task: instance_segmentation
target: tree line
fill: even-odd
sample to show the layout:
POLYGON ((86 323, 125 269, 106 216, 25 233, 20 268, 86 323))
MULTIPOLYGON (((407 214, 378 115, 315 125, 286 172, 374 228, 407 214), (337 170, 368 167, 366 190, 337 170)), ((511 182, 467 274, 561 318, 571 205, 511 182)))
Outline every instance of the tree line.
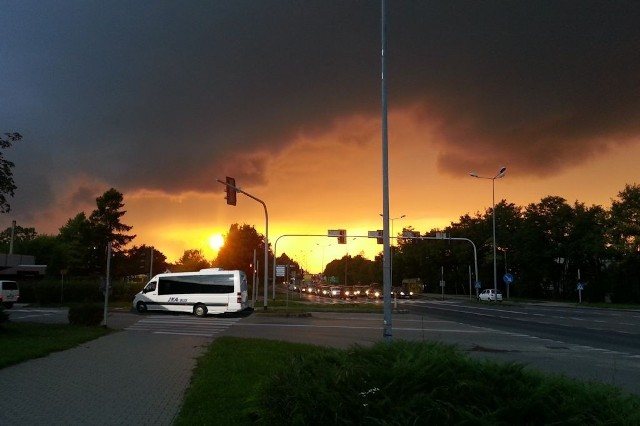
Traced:
MULTIPOLYGON (((46 275, 53 277, 63 275, 67 277, 82 278, 99 278, 105 276, 107 260, 107 244, 111 243, 110 275, 113 279, 118 280, 168 271, 174 272, 193 271, 205 268, 218 267, 229 270, 240 269, 252 276, 254 270, 262 266, 253 264, 253 250, 262 253, 264 249, 264 236, 258 233, 253 226, 247 225, 232 224, 225 238, 225 243, 214 260, 207 260, 200 249, 187 249, 175 263, 168 262, 166 256, 159 249, 146 244, 132 245, 136 235, 130 234, 132 227, 122 222, 125 212, 123 194, 112 187, 96 199, 96 208, 88 215, 84 212, 80 212, 66 222, 56 235, 39 234, 35 228, 16 225, 13 231, 14 253, 34 255, 37 263, 47 265, 46 275)), ((0 233, 0 248, 7 252, 11 242, 12 229, 8 228, 0 233)), ((297 265, 295 261, 284 254, 279 257, 279 262, 297 265)))
MULTIPOLYGON (((577 201, 572 205, 559 196, 550 196, 521 208, 502 199, 495 207, 498 286, 504 293, 508 290, 502 276, 508 272, 514 278, 509 290, 510 296, 575 300, 577 296, 577 283, 583 284, 583 298, 587 301, 602 301, 608 298, 615 302, 640 303, 640 185, 626 185, 608 209, 596 205, 588 206, 577 201)), ((49 276, 98 277, 105 275, 107 242, 112 243, 111 275, 116 279, 149 273, 152 266, 154 274, 166 271, 190 271, 210 267, 244 270, 251 277, 263 267, 260 262, 266 239, 249 224, 232 224, 216 259, 207 260, 199 249, 186 250, 178 261, 170 263, 161 251, 146 244, 132 245, 136 236, 129 233, 133 228, 121 222, 125 213, 122 193, 112 188, 96 199, 96 208, 88 215, 84 212, 78 213, 60 228, 58 235, 39 235, 35 229, 16 226, 14 233, 14 252, 34 255, 38 264, 46 264, 49 276), (258 254, 255 266, 254 251, 258 254)), ((444 292, 450 294, 475 294, 475 284, 478 280, 482 288, 493 288, 493 212, 490 208, 474 215, 466 214, 445 229, 422 232, 410 226, 405 228, 394 238, 392 266, 393 284, 399 286, 403 278, 420 278, 430 292, 441 292, 440 282, 445 281, 444 292), (465 238, 473 241, 477 249, 478 275, 476 278, 472 246, 455 238, 465 238), (433 236, 437 231, 448 237, 438 240, 414 239, 407 236, 433 236)), ((369 284, 382 282, 382 252, 371 261, 360 255, 334 259, 325 266, 324 275, 335 277, 340 284, 369 284)), ((297 261, 282 253, 276 263, 292 265, 300 278, 303 272, 297 261)), ((0 247, 9 247, 12 229, 8 228, 0 234, 0 247)), ((269 272, 274 267, 270 259, 269 272)))
MULTIPOLYGON (((578 284, 581 284, 583 300, 597 302, 640 303, 640 186, 627 184, 608 209, 596 205, 588 206, 577 201, 572 205, 560 196, 549 196, 523 207, 503 200, 495 205, 497 285, 504 294, 508 292, 503 276, 508 273, 514 279, 508 290, 509 297, 578 300, 578 284)), ((436 228, 424 233, 409 226, 394 237, 392 248, 392 285, 400 285, 403 278, 420 278, 430 292, 442 292, 441 280, 446 294, 475 294, 477 280, 482 288, 494 288, 493 257, 493 209, 473 215, 467 214, 443 230, 436 228), (478 277, 475 276, 475 263, 472 244, 455 239, 470 239, 477 247, 478 277), (446 235, 443 239, 422 239, 409 237, 435 237, 437 232, 446 235)), ((380 283, 382 279, 382 253, 372 261, 359 257, 346 256, 328 263, 324 271, 325 275, 337 277, 340 282, 367 284, 372 281, 380 283)))

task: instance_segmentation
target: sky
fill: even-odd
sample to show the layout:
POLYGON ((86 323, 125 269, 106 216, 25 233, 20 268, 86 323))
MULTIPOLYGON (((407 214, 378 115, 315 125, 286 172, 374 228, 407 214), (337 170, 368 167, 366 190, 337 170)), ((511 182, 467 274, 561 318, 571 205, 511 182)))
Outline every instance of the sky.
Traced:
MULTIPOLYGON (((269 241, 279 254, 284 252, 315 273, 333 258, 361 254, 371 258, 383 249, 367 236, 367 231, 382 229, 381 2, 365 0, 218 0, 214 1, 120 0, 0 0, 0 18, 3 30, 0 48, 0 132, 20 132, 24 139, 2 153, 14 163, 15 197, 10 199, 12 212, 0 216, 0 229, 6 229, 12 222, 54 236, 76 213, 93 211, 96 198, 112 187, 124 194, 124 223, 133 227, 134 245, 152 245, 174 262, 188 249, 199 249, 211 260, 217 254, 208 244, 211 235, 227 233, 232 223, 253 225, 260 234, 266 234, 266 212, 259 202, 240 194, 236 206, 226 205, 222 179, 234 177, 238 186, 267 205, 269 241), (346 246, 324 235, 331 229, 347 229, 346 246)), ((485 211, 492 206, 492 181, 469 177, 471 171, 490 178, 507 166, 506 177, 495 181, 495 199, 525 206, 552 194, 573 202, 608 207, 625 185, 639 182, 640 135, 640 1, 425 1, 389 0, 387 30, 389 153, 389 210, 394 234, 409 226, 424 233, 457 222, 461 216, 485 211)))

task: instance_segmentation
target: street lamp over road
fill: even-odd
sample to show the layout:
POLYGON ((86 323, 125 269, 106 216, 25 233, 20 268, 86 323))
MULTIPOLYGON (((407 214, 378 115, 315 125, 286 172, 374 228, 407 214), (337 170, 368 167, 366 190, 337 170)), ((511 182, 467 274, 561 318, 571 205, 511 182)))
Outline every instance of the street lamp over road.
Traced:
POLYGON ((481 179, 488 179, 492 181, 492 209, 493 231, 493 258, 494 292, 494 297, 497 302, 497 274, 496 251, 496 227, 495 204, 495 180, 504 177, 506 171, 506 167, 502 167, 497 174, 493 177, 488 177, 480 176, 475 172, 471 172, 470 176, 481 179))

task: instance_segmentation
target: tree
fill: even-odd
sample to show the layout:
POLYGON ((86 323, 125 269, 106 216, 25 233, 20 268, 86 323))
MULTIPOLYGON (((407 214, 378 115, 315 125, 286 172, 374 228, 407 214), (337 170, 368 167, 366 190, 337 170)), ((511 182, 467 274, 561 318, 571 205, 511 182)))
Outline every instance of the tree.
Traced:
POLYGON ((346 255, 339 259, 334 259, 326 265, 325 272, 326 276, 336 277, 341 284, 354 285, 371 285, 375 280, 375 269, 374 262, 365 258, 361 255, 352 256, 346 255))
POLYGON ((121 217, 127 212, 121 210, 124 206, 122 193, 112 188, 96 199, 97 209, 93 211, 89 218, 92 227, 93 237, 98 246, 106 246, 107 242, 112 242, 112 248, 116 251, 126 245, 135 238, 135 235, 129 235, 123 234, 133 228, 120 222, 121 217))
POLYGON ((91 225, 84 212, 78 213, 74 218, 69 219, 65 225, 59 229, 58 240, 64 245, 66 254, 66 262, 62 267, 71 273, 81 275, 91 275, 97 271, 93 270, 97 267, 98 258, 96 254, 97 248, 92 241, 91 225))
MULTIPOLYGON (((228 234, 224 237, 225 243, 220 249, 216 258, 213 263, 214 266, 229 270, 243 270, 250 277, 254 277, 254 270, 255 266, 253 265, 254 251, 258 254, 257 259, 263 259, 261 255, 264 251, 265 240, 263 235, 257 233, 254 227, 246 224, 240 225, 236 224, 231 224, 228 234)), ((260 270, 264 272, 263 265, 260 265, 260 270)))
MULTIPOLYGON (((0 150, 0 213, 8 213, 11 209, 10 205, 7 199, 7 195, 13 197, 17 188, 14 182, 12 170, 14 163, 4 158, 3 152, 0 150)), ((23 135, 13 132, 15 133, 5 133, 5 138, 0 137, 0 149, 10 148, 13 143, 21 140, 23 135)))
POLYGON ((198 271, 201 269, 205 269, 211 266, 210 262, 206 260, 201 250, 193 249, 185 250, 183 254, 180 259, 176 262, 175 267, 176 272, 187 272, 198 271))
POLYGON ((611 258, 607 233, 607 212, 600 206, 587 207, 583 204, 576 202, 574 206, 574 218, 569 237, 568 257, 573 260, 570 276, 575 278, 577 288, 578 272, 580 273, 580 281, 588 284, 585 289, 585 297, 594 301, 602 301, 606 293, 611 291, 605 283, 603 271, 611 258))
MULTIPOLYGON (((27 247, 29 242, 34 240, 38 235, 34 227, 25 228, 18 225, 14 227, 13 233, 14 253, 28 253, 27 247)), ((11 244, 11 240, 12 228, 10 227, 0 233, 0 247, 8 253, 8 250, 11 244)))
MULTIPOLYGON (((70 219, 64 227, 60 228, 59 238, 66 244, 71 254, 68 258, 70 263, 69 267, 76 273, 83 275, 90 275, 103 274, 106 266, 107 243, 112 242, 113 259, 122 260, 122 256, 116 255, 127 244, 134 239, 136 235, 127 235, 123 232, 131 231, 132 227, 121 223, 120 219, 127 212, 120 210, 124 207, 122 194, 112 187, 101 196, 96 198, 97 207, 88 218, 84 212, 78 213, 74 218, 70 219)), ((118 265, 112 265, 114 271, 118 270, 118 265)))
POLYGON ((610 233, 612 245, 617 255, 617 269, 612 276, 612 288, 616 301, 640 302, 640 185, 626 185, 623 191, 618 194, 618 200, 613 200, 610 215, 610 233))
POLYGON ((530 261, 523 265, 523 274, 528 284, 542 286, 542 291, 551 291, 554 296, 561 296, 567 289, 567 271, 573 260, 569 258, 569 237, 575 214, 572 208, 563 197, 549 196, 544 198, 538 204, 531 204, 525 209, 523 226, 522 245, 530 261))
POLYGON ((143 274, 148 274, 151 270, 153 275, 165 272, 169 267, 164 254, 150 246, 144 245, 140 246, 135 246, 122 252, 122 256, 119 255, 119 267, 116 272, 119 276, 131 276, 143 274))
POLYGON ((626 185, 623 191, 618 194, 618 200, 613 200, 611 208, 611 231, 612 243, 616 249, 623 255, 640 253, 640 185, 626 185))
POLYGON ((50 276, 58 276, 63 270, 66 271, 70 262, 69 256, 70 252, 67 247, 57 236, 49 235, 39 235, 28 242, 22 252, 27 253, 35 257, 36 264, 45 265, 47 266, 46 274, 50 276))

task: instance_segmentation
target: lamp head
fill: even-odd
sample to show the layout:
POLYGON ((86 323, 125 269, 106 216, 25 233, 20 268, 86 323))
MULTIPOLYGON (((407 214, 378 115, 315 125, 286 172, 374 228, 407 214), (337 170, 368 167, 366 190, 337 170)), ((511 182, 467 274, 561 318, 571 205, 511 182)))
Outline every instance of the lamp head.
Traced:
POLYGON ((498 174, 497 173, 496 178, 500 178, 504 177, 506 171, 506 167, 503 166, 500 170, 498 174))
POLYGON ((479 177, 477 173, 475 172, 471 172, 470 175, 471 176, 476 178, 479 177))

